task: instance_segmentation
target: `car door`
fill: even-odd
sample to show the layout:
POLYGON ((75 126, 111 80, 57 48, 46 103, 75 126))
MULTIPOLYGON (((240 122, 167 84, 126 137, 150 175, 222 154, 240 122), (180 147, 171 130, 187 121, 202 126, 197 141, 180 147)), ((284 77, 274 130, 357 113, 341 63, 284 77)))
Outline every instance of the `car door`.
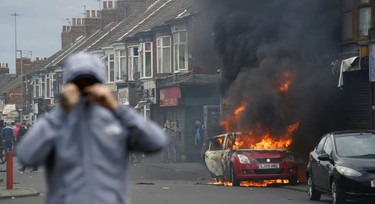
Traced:
MULTIPOLYGON (((320 181, 320 187, 325 190, 329 191, 330 187, 330 168, 332 164, 331 161, 323 161, 319 160, 320 165, 318 165, 318 173, 320 181)), ((325 154, 332 155, 333 147, 333 142, 331 137, 327 137, 326 142, 325 142, 322 154, 325 154)))
POLYGON ((224 176, 223 167, 223 155, 224 151, 223 147, 224 141, 224 135, 221 136, 212 138, 209 142, 204 154, 204 158, 206 166, 209 171, 213 177, 222 177, 224 176))
POLYGON ((315 149, 310 154, 310 159, 309 163, 310 167, 310 175, 313 182, 315 186, 322 187, 320 175, 319 174, 320 162, 318 158, 319 155, 322 154, 325 142, 327 138, 327 136, 324 136, 319 142, 315 149))

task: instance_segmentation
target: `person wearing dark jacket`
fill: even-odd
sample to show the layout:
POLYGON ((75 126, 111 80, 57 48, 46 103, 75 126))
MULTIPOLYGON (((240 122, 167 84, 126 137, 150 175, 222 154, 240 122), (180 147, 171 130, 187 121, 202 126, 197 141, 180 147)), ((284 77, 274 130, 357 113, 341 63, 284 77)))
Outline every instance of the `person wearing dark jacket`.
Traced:
POLYGON ((129 151, 137 151, 147 153, 159 152, 165 147, 167 140, 160 126, 148 119, 144 118, 132 107, 120 106, 114 97, 111 91, 105 84, 105 77, 103 64, 97 56, 87 53, 77 53, 68 57, 64 65, 64 86, 61 93, 59 105, 46 115, 38 120, 28 131, 18 145, 17 154, 20 162, 28 166, 45 165, 48 190, 46 199, 48 204, 69 204, 73 203, 86 204, 100 204, 104 203, 119 204, 127 203, 127 182, 128 157, 129 151))
MULTIPOLYGON (((18 144, 22 139, 23 137, 26 133, 29 128, 28 123, 27 125, 26 121, 23 121, 19 129, 17 136, 17 141, 16 143, 18 144)), ((24 165, 19 169, 18 168, 19 172, 19 173, 23 174, 25 171, 27 167, 28 166, 24 165)), ((30 172, 37 171, 39 167, 35 166, 30 170, 30 172)), ((17 146, 16 144, 16 149, 17 147, 17 146)))
POLYGON ((11 123, 9 122, 7 122, 5 127, 2 130, 1 135, 3 143, 3 145, 5 153, 9 152, 10 151, 11 153, 12 149, 14 140, 13 128, 12 130, 11 123))

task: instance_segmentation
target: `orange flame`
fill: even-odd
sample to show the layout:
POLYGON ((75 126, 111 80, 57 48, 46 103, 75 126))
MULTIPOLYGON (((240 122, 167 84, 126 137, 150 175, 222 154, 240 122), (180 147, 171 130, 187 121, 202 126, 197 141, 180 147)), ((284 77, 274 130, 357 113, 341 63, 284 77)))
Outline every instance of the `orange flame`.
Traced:
POLYGON ((281 77, 281 81, 282 80, 280 87, 279 85, 279 91, 282 92, 286 92, 288 91, 292 81, 292 77, 293 77, 291 72, 284 72, 281 77))
MULTIPOLYGON (((276 180, 270 180, 252 181, 241 181, 240 186, 245 187, 266 187, 270 185, 279 184, 288 184, 290 180, 286 179, 278 179, 276 180)), ((212 185, 229 186, 233 186, 233 184, 231 182, 218 180, 214 180, 214 181, 207 183, 212 185)))

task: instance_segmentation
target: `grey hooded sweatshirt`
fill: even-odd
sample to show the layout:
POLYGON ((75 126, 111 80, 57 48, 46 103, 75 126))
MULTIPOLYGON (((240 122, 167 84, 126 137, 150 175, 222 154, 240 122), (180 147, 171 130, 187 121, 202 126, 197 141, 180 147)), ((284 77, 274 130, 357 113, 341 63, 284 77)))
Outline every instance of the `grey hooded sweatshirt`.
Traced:
MULTIPOLYGON (((132 108, 120 106, 113 112, 97 104, 88 102, 83 99, 67 114, 59 105, 48 114, 38 120, 29 130, 17 148, 17 154, 21 163, 28 166, 45 165, 48 190, 47 203, 52 204, 122 204, 127 203, 127 163, 129 150, 139 151, 149 153, 160 151, 166 144, 167 139, 162 130, 157 124, 142 117, 132 108)), ((85 53, 69 56, 64 68, 64 83, 69 82, 75 78, 84 75, 89 75, 96 78, 99 82, 104 83, 104 70, 99 59, 95 56, 85 53)))

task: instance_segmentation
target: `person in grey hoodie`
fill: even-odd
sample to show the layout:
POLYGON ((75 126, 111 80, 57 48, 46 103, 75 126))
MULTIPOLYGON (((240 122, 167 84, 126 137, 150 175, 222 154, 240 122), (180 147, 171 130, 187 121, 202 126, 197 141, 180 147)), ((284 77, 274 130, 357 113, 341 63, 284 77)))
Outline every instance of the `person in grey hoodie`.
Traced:
POLYGON ((24 136, 17 149, 17 153, 20 163, 29 166, 45 165, 48 193, 46 202, 50 204, 101 204, 105 203, 118 204, 128 203, 127 192, 127 183, 128 155, 129 151, 138 151, 146 153, 158 152, 166 146, 167 140, 160 126, 150 120, 143 118, 131 107, 120 106, 113 96, 110 90, 104 85, 105 81, 104 68, 99 58, 89 53, 78 53, 70 56, 64 64, 64 84, 59 105, 48 114, 38 120, 24 136))

